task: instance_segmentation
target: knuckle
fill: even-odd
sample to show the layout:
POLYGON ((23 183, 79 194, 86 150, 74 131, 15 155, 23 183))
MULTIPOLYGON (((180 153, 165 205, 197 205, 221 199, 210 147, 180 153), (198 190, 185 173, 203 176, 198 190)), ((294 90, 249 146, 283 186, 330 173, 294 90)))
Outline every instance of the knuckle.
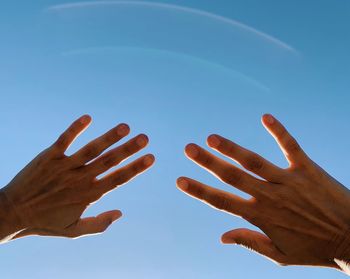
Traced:
POLYGON ((67 136, 65 135, 61 135, 57 140, 54 145, 59 148, 62 148, 67 145, 67 136))
POLYGON ((300 147, 297 141, 293 138, 289 138, 286 142, 286 144, 285 145, 287 150, 291 152, 296 152, 300 150, 300 147))
POLYGON ((225 196, 221 194, 217 194, 219 195, 215 196, 214 201, 213 201, 216 207, 220 210, 226 211, 230 211, 232 207, 232 204, 230 200, 225 196))
POLYGON ((231 185, 235 185, 240 183, 242 179, 242 175, 231 170, 225 170, 221 176, 222 181, 226 183, 231 185))
POLYGON ((86 158, 93 158, 97 156, 98 154, 99 156, 99 152, 97 148, 92 146, 89 146, 89 148, 88 146, 84 152, 83 157, 86 158))
POLYGON ((234 154, 236 151, 236 146, 232 144, 224 144, 226 145, 222 148, 225 149, 227 154, 234 154))
POLYGON ((273 202, 275 207, 279 210, 289 209, 287 208, 289 208, 291 204, 290 203, 291 197, 295 196, 294 192, 290 186, 289 189, 286 189, 282 187, 281 188, 278 193, 277 192, 271 200, 271 202, 273 202))
POLYGON ((262 160, 256 155, 251 155, 253 156, 248 157, 245 165, 243 166, 248 170, 254 172, 262 170, 264 165, 262 160))
POLYGON ((205 200, 209 198, 209 197, 205 190, 200 187, 194 187, 193 185, 189 184, 188 185, 188 192, 192 195, 198 198, 203 201, 207 201, 205 200))
POLYGON ((117 138, 116 136, 117 134, 117 129, 113 130, 111 133, 107 133, 104 137, 102 141, 103 143, 108 144, 115 142, 117 138))
POLYGON ((281 127, 277 133, 278 134, 280 139, 282 139, 288 137, 289 134, 288 134, 287 130, 283 127, 281 127))
POLYGON ((203 164, 206 166, 212 166, 213 164, 213 159, 212 157, 205 154, 202 155, 203 164))
POLYGON ((121 153, 125 154, 126 155, 133 154, 135 149, 136 149, 135 147, 136 143, 135 142, 131 142, 126 144, 122 147, 121 153))
POLYGON ((78 122, 73 124, 68 130, 71 134, 75 134, 79 133, 79 132, 84 126, 84 124, 79 121, 78 122))
POLYGON ((143 163, 139 162, 138 163, 131 165, 129 171, 130 174, 134 175, 142 171, 143 169, 143 163))
POLYGON ((101 225, 96 229, 96 233, 101 233, 105 232, 108 227, 110 224, 111 223, 107 222, 101 225))
POLYGON ((114 157, 113 154, 109 154, 103 157, 105 158, 102 159, 102 163, 104 167, 108 167, 108 168, 113 166, 117 163, 117 159, 115 155, 114 157))
POLYGON ((248 240, 248 243, 247 243, 250 248, 251 246, 251 250, 252 248, 253 250, 258 252, 262 250, 261 247, 260 241, 259 243, 256 239, 252 239, 248 240))
POLYGON ((127 183, 128 178, 126 174, 124 173, 119 173, 115 175, 111 180, 111 181, 113 185, 121 185, 125 183, 126 181, 127 183))

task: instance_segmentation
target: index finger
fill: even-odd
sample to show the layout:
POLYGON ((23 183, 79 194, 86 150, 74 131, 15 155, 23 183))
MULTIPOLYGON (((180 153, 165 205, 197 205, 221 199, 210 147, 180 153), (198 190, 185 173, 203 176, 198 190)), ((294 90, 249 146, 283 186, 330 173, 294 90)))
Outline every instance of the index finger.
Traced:
POLYGON ((90 124, 92 119, 89 115, 84 115, 78 119, 71 124, 60 136, 52 146, 52 147, 55 151, 61 155, 63 155, 65 152, 74 141, 90 124))
POLYGON ((276 118, 269 114, 265 114, 262 118, 262 122, 265 127, 275 139, 280 147, 284 153, 287 159, 291 165, 295 164, 299 164, 303 162, 308 158, 306 154, 300 146, 297 141, 288 131, 276 118))
POLYGON ((184 177, 180 177, 177 181, 177 187, 187 194, 217 209, 246 219, 251 214, 252 210, 249 201, 239 197, 231 193, 214 188, 192 179, 184 177))
POLYGON ((101 136, 92 141, 79 150, 75 154, 71 155, 71 159, 81 165, 82 165, 92 160, 97 157, 101 154, 108 148, 126 136, 127 136, 130 131, 130 127, 126 124, 122 123, 115 127, 110 130, 101 136))

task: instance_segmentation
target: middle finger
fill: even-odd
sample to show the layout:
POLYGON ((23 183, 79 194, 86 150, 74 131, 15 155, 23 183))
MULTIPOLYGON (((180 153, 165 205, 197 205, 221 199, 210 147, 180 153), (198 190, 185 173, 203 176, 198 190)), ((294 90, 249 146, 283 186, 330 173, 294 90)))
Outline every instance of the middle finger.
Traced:
POLYGON ((122 145, 115 148, 104 154, 91 163, 87 166, 87 170, 96 176, 105 172, 111 168, 117 165, 142 149, 147 146, 149 140, 147 136, 143 134, 140 134, 122 145))

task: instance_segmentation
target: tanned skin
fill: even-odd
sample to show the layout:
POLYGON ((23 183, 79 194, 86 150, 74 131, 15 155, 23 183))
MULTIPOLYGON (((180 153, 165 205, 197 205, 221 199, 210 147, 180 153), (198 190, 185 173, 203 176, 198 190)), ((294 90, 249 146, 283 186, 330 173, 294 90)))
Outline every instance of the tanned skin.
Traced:
POLYGON ((21 171, 6 187, 0 190, 0 240, 4 242, 17 238, 30 235, 51 236, 74 238, 103 232, 115 221, 120 218, 122 214, 118 209, 102 213, 95 217, 80 218, 84 211, 93 203, 97 201, 104 195, 116 188, 126 183, 152 166, 154 162, 154 156, 150 154, 140 157, 127 165, 115 170, 99 179, 97 177, 119 164, 148 145, 148 139, 146 135, 141 134, 131 139, 125 143, 106 152, 104 151, 129 134, 130 130, 128 124, 120 124, 98 138, 92 141, 71 156, 64 155, 66 151, 73 142, 91 123, 91 116, 84 115, 73 123, 58 139, 54 144, 42 152, 21 171))
POLYGON ((243 218, 263 231, 263 233, 245 228, 234 229, 222 235, 221 241, 226 244, 238 244, 249 248, 281 265, 299 265, 328 267, 340 269, 348 273, 346 263, 350 257, 350 191, 309 158, 297 142, 280 122, 270 114, 262 116, 262 122, 265 127, 276 140, 289 162, 289 167, 285 169, 279 167, 258 155, 219 135, 208 136, 207 143, 210 148, 226 156, 241 165, 241 169, 201 147, 192 143, 186 146, 185 151, 187 157, 228 185, 236 188, 250 195, 250 199, 244 199, 230 192, 217 189, 192 179, 184 177, 179 178, 177 182, 178 187, 187 194, 208 204, 218 209, 243 218))

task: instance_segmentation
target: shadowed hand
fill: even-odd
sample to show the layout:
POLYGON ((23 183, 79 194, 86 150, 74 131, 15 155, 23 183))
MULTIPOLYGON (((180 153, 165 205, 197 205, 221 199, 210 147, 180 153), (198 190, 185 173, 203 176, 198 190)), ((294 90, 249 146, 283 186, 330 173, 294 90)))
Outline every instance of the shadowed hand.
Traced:
POLYGON ((251 199, 244 199, 234 194, 211 187, 189 178, 182 177, 178 179, 177 184, 180 189, 189 195, 202 201, 218 209, 243 218, 252 224, 260 228, 264 233, 243 228, 233 230, 226 233, 222 236, 222 242, 228 244, 238 244, 249 248, 267 257, 280 265, 307 265, 340 268, 347 272, 345 263, 350 257, 350 191, 328 174, 308 157, 296 141, 287 131, 279 121, 270 115, 264 115, 262 120, 264 125, 276 140, 284 153, 290 165, 287 169, 283 169, 273 164, 260 156, 218 135, 209 136, 207 142, 211 148, 240 164, 245 170, 237 167, 219 158, 195 144, 186 145, 185 153, 193 161, 213 174, 223 182, 251 195, 251 199))
POLYGON ((71 156, 66 156, 65 152, 75 139, 91 124, 91 116, 85 115, 73 123, 58 139, 52 146, 45 150, 32 161, 4 188, 0 192, 0 201, 10 218, 6 226, 2 225, 0 238, 3 242, 10 239, 31 235, 56 236, 74 238, 103 232, 116 220, 121 217, 121 211, 115 210, 105 212, 95 217, 80 218, 88 206, 98 200, 104 195, 115 188, 127 182, 150 167, 154 161, 154 156, 150 154, 141 157, 99 179, 97 177, 144 148, 149 143, 146 135, 140 135, 117 147, 106 152, 105 150, 129 134, 129 127, 125 124, 121 124, 89 143, 71 156))

